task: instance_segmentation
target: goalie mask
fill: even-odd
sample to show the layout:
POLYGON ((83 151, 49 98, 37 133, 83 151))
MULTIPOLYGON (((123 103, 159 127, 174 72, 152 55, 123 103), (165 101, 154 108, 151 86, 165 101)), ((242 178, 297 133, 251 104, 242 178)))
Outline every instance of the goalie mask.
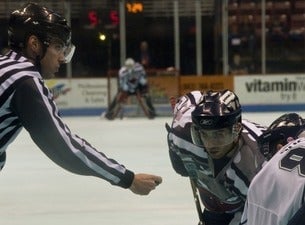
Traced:
POLYGON ((272 123, 268 128, 258 139, 258 143, 260 150, 266 159, 269 160, 279 149, 278 150, 278 145, 282 146, 287 144, 288 143, 287 139, 290 137, 295 138, 299 132, 300 131, 305 128, 304 127, 304 119, 299 115, 295 113, 288 113, 281 116, 272 123))
POLYGON ((125 61, 125 63, 124 63, 126 68, 129 70, 133 69, 134 65, 135 65, 135 61, 131 58, 127 58, 125 61))
POLYGON ((192 113, 192 122, 191 133, 193 142, 197 145, 205 147, 209 153, 218 151, 222 150, 223 152, 217 155, 219 156, 223 156, 234 147, 233 144, 239 136, 241 129, 241 108, 238 97, 232 92, 228 90, 217 92, 210 91, 202 95, 202 99, 196 107, 192 113))
POLYGON ((65 59, 65 63, 69 63, 74 53, 75 47, 71 42, 71 29, 68 25, 66 19, 61 16, 53 11, 45 7, 40 6, 34 3, 28 3, 19 9, 12 12, 10 16, 8 30, 9 42, 9 46, 14 50, 18 52, 22 51, 25 47, 27 39, 32 35, 37 36, 42 43, 44 47, 44 54, 39 58, 43 58, 47 48, 50 44, 50 43, 55 41, 59 43, 62 47, 61 51, 64 53, 65 59))

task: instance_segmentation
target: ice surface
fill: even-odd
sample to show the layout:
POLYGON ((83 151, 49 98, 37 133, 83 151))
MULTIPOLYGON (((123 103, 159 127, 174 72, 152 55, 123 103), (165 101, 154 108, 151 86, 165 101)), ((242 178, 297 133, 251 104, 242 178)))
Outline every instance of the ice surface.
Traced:
MULTIPOLYGON (((34 144, 27 133, 23 131, 16 140, 7 150, 7 161, 6 165, 0 174, 0 225, 138 225, 197 225, 198 218, 190 187, 189 180, 178 175, 172 169, 168 155, 166 137, 165 122, 172 122, 170 117, 163 117, 150 120, 143 118, 127 118, 110 121, 96 117, 67 117, 63 120, 68 124, 72 131, 85 139, 108 156, 115 159, 137 173, 141 172, 157 174, 163 176, 163 183, 148 196, 138 196, 127 190, 112 186, 103 180, 93 177, 85 177, 72 174, 61 169, 47 158, 34 144)), ((243 117, 267 125, 283 113, 277 112, 275 113, 245 113, 243 117)))

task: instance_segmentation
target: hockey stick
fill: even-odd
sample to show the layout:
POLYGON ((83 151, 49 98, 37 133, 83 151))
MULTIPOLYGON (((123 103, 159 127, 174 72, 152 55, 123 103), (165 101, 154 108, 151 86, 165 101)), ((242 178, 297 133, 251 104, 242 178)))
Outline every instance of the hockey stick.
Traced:
POLYGON ((203 225, 205 224, 203 220, 202 210, 201 208, 198 192, 197 188, 195 184, 195 180, 190 178, 190 181, 193 195, 197 211, 199 219, 199 224, 197 225, 203 225))

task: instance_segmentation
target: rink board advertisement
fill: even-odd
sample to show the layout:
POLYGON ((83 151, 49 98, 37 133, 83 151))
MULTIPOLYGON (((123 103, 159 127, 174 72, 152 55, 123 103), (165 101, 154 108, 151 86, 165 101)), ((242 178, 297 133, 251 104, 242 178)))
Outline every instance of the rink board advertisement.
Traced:
POLYGON ((305 110, 305 76, 302 74, 292 74, 286 75, 282 75, 258 75, 236 76, 234 78, 234 90, 239 97, 241 104, 245 106, 249 111, 259 111, 288 110, 305 110))
MULTIPOLYGON (((108 107, 108 102, 113 99, 117 92, 117 78, 105 79, 107 78, 102 78, 82 79, 74 78, 72 79, 54 79, 46 81, 46 83, 53 95, 53 97, 62 115, 101 115, 108 107)), ((157 108, 159 115, 168 115, 171 113, 169 103, 169 96, 178 96, 178 87, 179 85, 177 77, 171 76, 166 77, 155 77, 149 78, 150 88, 150 93, 155 107, 157 108)), ((137 102, 134 102, 134 98, 131 98, 126 104, 127 111, 138 111, 137 102)))
POLYGON ((169 98, 172 96, 177 96, 179 95, 178 91, 179 83, 179 77, 175 76, 160 76, 156 77, 149 77, 148 80, 150 87, 150 93, 154 104, 168 104, 169 102, 169 98))
MULTIPOLYGON (((153 103, 159 115, 171 115, 171 111, 168 99, 172 96, 178 96, 193 90, 211 90, 231 89, 238 95, 244 111, 256 112, 267 111, 305 111, 305 74, 294 74, 288 75, 280 74, 278 75, 253 75, 231 76, 165 76, 149 77, 150 91, 153 103)), ((109 80, 105 78, 92 78, 82 79, 74 78, 72 79, 57 79, 46 81, 47 85, 53 94, 55 102, 63 115, 99 115, 108 108, 108 102, 112 100, 117 91, 117 78, 112 78, 109 80)), ((135 107, 136 103, 130 101, 132 107, 135 107)))
POLYGON ((75 109, 83 110, 90 109, 90 110, 95 109, 101 111, 100 108, 108 106, 108 96, 107 79, 53 79, 45 82, 53 94, 53 98, 60 110, 75 109))

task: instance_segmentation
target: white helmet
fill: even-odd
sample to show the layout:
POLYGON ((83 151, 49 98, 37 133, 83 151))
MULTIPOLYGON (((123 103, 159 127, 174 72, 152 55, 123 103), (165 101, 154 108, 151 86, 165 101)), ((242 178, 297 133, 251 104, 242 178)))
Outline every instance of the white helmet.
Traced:
POLYGON ((135 64, 135 61, 131 58, 127 58, 125 61, 125 65, 128 69, 132 69, 135 64))

